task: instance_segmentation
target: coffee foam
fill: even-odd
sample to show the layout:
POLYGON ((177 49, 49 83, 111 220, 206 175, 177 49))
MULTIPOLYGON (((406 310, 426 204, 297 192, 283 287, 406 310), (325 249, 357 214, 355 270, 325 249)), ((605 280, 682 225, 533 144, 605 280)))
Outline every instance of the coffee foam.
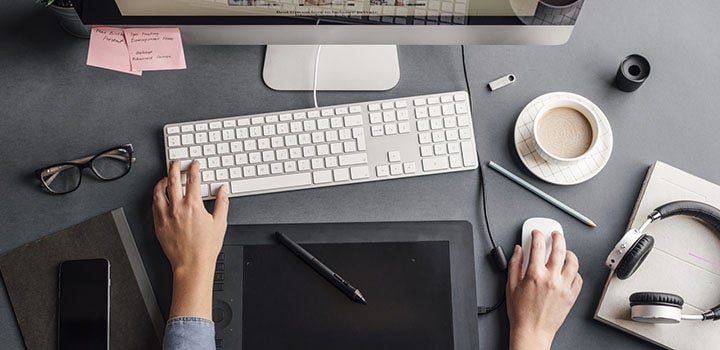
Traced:
POLYGON ((586 153, 589 149, 593 140, 593 129, 591 123, 585 115, 575 109, 567 107, 556 107, 547 111, 541 116, 537 126, 537 133, 536 137, 540 145, 551 155, 562 158, 576 158, 586 153))

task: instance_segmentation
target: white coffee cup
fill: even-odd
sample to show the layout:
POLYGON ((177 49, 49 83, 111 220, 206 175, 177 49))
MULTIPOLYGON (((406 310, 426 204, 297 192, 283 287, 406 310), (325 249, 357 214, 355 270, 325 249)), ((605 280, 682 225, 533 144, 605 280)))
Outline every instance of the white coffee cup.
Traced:
POLYGON ((533 138, 536 149, 540 156, 551 163, 560 164, 567 164, 587 158, 597 148, 599 133, 599 118, 586 104, 573 100, 560 98, 549 102, 539 110, 533 124, 533 138), (541 125, 543 119, 551 115, 551 118, 560 118, 555 114, 565 112, 566 118, 558 127, 563 129, 548 130, 549 125, 541 125), (573 112, 577 112, 586 119, 593 136, 588 140, 588 135, 583 136, 579 134, 588 134, 588 126, 577 120, 578 114, 573 112), (575 151, 572 156, 557 153, 557 148, 567 146, 575 151), (554 136, 563 138, 563 140, 540 139, 547 136, 549 130, 554 136), (570 109, 548 113, 553 110, 565 108, 570 109), (567 145, 560 145, 557 141, 567 141, 567 145), (587 143, 587 148, 582 151, 577 151, 584 148, 587 143), (539 131, 539 127, 545 129, 539 131))

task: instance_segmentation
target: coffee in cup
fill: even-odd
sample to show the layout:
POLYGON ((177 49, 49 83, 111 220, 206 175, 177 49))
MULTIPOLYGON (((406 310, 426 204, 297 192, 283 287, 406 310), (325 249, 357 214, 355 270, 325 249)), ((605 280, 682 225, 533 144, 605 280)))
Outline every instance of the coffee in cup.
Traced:
POLYGON ((541 156, 550 162, 561 163, 573 162, 582 159, 590 153, 596 143, 598 135, 598 118, 591 110, 579 102, 571 100, 558 100, 546 104, 539 112, 535 119, 533 129, 536 148, 541 156))

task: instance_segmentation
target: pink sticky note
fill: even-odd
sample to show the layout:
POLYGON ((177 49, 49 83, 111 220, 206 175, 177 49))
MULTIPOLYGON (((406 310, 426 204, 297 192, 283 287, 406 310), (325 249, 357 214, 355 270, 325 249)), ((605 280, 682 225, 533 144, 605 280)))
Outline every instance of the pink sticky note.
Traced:
POLYGON ((87 59, 87 65, 114 70, 137 75, 142 75, 141 71, 133 71, 131 68, 130 59, 124 34, 122 28, 102 27, 92 27, 87 59))
POLYGON ((130 58, 131 66, 133 70, 158 70, 185 69, 186 65, 180 32, 178 28, 126 28, 124 31, 127 41, 130 58))

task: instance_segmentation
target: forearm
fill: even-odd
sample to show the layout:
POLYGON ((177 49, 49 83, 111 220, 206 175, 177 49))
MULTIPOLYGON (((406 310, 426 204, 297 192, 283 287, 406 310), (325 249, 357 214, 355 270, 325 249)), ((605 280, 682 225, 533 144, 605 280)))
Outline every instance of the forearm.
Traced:
POLYGON ((190 316, 201 317, 212 320, 212 303, 213 269, 206 267, 201 268, 182 268, 173 272, 173 286, 172 301, 170 313, 170 318, 182 316, 190 316))
POLYGON ((550 350, 552 345, 553 337, 552 335, 546 335, 541 332, 534 332, 519 330, 515 330, 511 329, 509 349, 512 350, 550 350))

